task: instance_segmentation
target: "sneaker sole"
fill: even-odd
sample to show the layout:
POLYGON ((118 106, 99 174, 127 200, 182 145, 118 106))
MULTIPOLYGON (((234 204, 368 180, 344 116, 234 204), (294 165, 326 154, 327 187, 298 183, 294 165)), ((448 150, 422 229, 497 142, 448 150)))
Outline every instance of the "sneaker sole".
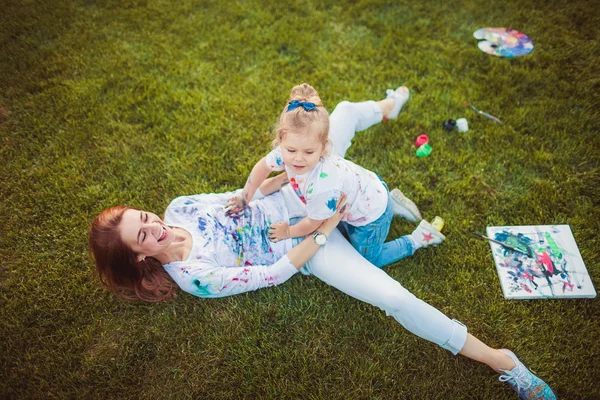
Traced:
POLYGON ((404 195, 402 193, 398 188, 391 190, 390 195, 395 202, 402 207, 411 214, 414 220, 409 222, 417 222, 423 219, 415 203, 404 195))

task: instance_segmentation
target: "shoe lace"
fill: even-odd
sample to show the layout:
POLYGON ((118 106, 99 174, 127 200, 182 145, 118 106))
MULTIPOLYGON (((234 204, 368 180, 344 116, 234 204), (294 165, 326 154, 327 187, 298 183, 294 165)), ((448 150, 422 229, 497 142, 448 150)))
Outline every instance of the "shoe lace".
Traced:
POLYGON ((516 386, 517 392, 521 392, 521 389, 528 390, 531 386, 531 381, 525 378, 530 374, 526 370, 522 368, 518 368, 517 371, 501 370, 506 374, 499 376, 499 381, 503 382, 507 382, 516 386))

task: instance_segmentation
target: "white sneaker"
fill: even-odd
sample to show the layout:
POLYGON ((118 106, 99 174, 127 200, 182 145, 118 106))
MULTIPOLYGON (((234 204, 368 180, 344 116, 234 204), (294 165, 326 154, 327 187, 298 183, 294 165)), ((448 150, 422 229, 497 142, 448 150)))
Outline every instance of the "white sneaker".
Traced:
POLYGON ((445 240, 445 236, 439 232, 433 227, 427 221, 423 219, 419 224, 417 228, 413 231, 411 235, 417 246, 417 248, 426 247, 430 245, 437 246, 445 240))
POLYGON ((406 103, 409 99, 410 95, 409 89, 405 86, 401 86, 395 90, 391 89, 386 90, 386 98, 394 98, 396 102, 394 107, 390 113, 383 118, 385 119, 396 119, 401 109, 406 103))
POLYGON ((401 217, 411 222, 417 222, 423 219, 419 210, 413 201, 408 199, 397 187, 390 192, 390 196, 392 199, 393 210, 393 214, 401 217))

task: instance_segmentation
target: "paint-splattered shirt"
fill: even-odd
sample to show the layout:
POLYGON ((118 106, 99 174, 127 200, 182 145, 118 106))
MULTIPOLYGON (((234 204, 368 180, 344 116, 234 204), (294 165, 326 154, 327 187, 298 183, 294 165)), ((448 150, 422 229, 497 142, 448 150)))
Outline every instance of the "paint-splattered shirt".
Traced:
POLYGON ((314 220, 323 220, 333 215, 340 195, 344 193, 348 196, 347 203, 350 207, 349 211, 343 220, 354 226, 363 226, 378 219, 386 209, 388 201, 388 193, 382 182, 374 173, 338 156, 332 155, 323 156, 319 162, 312 170, 300 175, 294 173, 283 161, 280 147, 276 147, 265 158, 268 167, 274 171, 286 171, 290 184, 298 196, 306 205, 308 217, 314 220))
POLYGON ((185 291, 196 296, 213 298, 233 295, 283 283, 297 272, 295 268, 286 255, 293 245, 290 239, 273 243, 268 239, 267 230, 271 223, 288 220, 288 213, 283 199, 279 193, 251 203, 240 213, 232 217, 226 216, 224 207, 233 193, 205 194, 179 197, 172 201, 165 213, 164 222, 168 225, 180 227, 189 231, 193 239, 191 252, 187 260, 174 262, 164 265, 165 269, 178 285, 185 291))

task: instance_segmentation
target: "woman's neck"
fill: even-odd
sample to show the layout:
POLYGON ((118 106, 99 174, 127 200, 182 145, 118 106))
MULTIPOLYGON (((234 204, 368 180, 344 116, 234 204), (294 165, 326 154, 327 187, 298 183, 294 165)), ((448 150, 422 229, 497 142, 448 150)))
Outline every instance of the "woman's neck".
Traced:
POLYGON ((192 246, 192 239, 191 235, 187 230, 176 227, 172 227, 175 237, 173 241, 163 253, 156 255, 156 257, 163 265, 173 262, 186 260, 189 256, 192 246))

